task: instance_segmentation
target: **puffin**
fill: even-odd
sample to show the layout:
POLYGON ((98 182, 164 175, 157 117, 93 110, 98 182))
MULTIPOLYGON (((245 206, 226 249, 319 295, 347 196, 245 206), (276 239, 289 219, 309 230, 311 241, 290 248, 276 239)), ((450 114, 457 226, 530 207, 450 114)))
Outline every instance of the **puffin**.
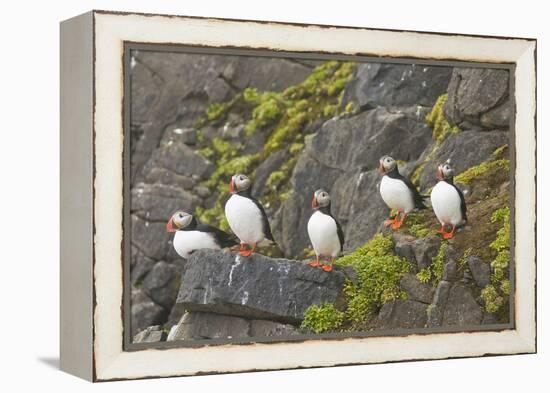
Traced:
POLYGON ((339 223, 332 215, 330 210, 331 206, 331 200, 329 194, 324 189, 320 189, 314 192, 311 205, 314 212, 309 219, 307 227, 309 237, 316 255, 316 260, 308 263, 309 266, 316 267, 321 267, 324 271, 329 272, 333 270, 333 263, 335 258, 343 251, 344 239, 344 235, 341 227, 339 223), (327 265, 320 262, 321 257, 328 257, 330 264, 327 265))
POLYGON ((415 209, 426 209, 424 202, 425 197, 420 194, 417 189, 408 178, 406 178, 399 173, 397 162, 391 156, 385 155, 379 159, 379 166, 378 170, 382 178, 380 186, 380 193, 382 198, 388 207, 397 211, 397 215, 393 218, 388 219, 384 223, 385 226, 391 225, 393 230, 399 229, 404 222, 408 214, 415 209))
POLYGON ((230 227, 233 232, 240 240, 239 252, 241 256, 246 257, 250 256, 255 250, 259 243, 274 243, 274 240, 266 213, 260 202, 251 195, 251 181, 245 174, 234 174, 229 183, 229 191, 231 195, 225 205, 225 214, 230 227))
POLYGON ((167 232, 174 233, 173 246, 178 255, 186 259, 195 251, 201 249, 212 249, 219 250, 227 247, 231 247, 238 244, 237 239, 225 232, 212 226, 203 224, 199 224, 194 216, 184 211, 176 211, 170 218, 166 225, 167 232))
POLYGON ((449 159, 443 164, 439 165, 437 171, 437 183, 433 188, 430 196, 432 207, 438 220, 442 226, 437 232, 441 234, 444 239, 451 239, 454 235, 457 228, 463 226, 467 221, 467 208, 463 192, 454 184, 454 172, 449 159), (448 233, 445 229, 449 226, 452 228, 448 233))

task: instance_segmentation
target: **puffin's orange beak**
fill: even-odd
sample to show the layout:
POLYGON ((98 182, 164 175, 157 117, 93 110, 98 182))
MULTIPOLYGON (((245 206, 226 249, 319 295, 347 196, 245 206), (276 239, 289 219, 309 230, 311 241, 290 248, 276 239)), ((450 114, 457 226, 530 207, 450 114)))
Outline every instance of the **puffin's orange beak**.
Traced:
POLYGON ((229 193, 233 194, 234 190, 234 184, 233 177, 229 183, 229 193))
POLYGON ((166 228, 167 232, 173 233, 171 232, 176 232, 176 230, 173 226, 173 220, 174 219, 170 218, 166 225, 166 228))
POLYGON ((382 163, 380 162, 378 169, 379 174, 381 175, 385 174, 385 169, 382 163))
POLYGON ((317 200, 314 194, 311 205, 312 207, 312 209, 314 209, 318 208, 317 200))
POLYGON ((443 172, 441 168, 442 167, 438 167, 437 174, 436 176, 437 180, 443 180, 444 177, 443 172))

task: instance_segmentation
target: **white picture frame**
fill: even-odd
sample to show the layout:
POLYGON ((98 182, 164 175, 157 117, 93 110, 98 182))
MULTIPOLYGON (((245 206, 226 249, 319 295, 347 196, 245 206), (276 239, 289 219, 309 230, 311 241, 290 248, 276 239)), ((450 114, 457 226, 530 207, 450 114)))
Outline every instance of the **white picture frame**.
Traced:
POLYGON ((536 353, 536 161, 532 159, 536 154, 536 39, 473 36, 279 23, 93 11, 61 23, 61 369, 91 381, 99 381, 313 367, 525 353, 536 353), (273 51, 426 59, 441 61, 467 61, 514 64, 515 128, 515 282, 513 328, 498 331, 452 332, 364 338, 352 337, 335 340, 311 339, 304 342, 258 343, 250 345, 227 345, 154 349, 124 350, 123 279, 123 117, 124 73, 123 60, 125 42, 232 48, 254 48, 273 51))

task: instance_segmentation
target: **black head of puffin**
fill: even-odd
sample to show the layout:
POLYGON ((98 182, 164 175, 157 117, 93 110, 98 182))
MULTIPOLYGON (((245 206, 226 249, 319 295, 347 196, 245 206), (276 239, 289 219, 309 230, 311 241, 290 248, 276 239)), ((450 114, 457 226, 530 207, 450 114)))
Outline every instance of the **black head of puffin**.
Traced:
POLYGON ((325 190, 321 189, 315 191, 314 194, 312 201, 312 209, 316 210, 322 208, 330 206, 331 201, 330 196, 325 190))
POLYGON ((437 173, 437 179, 440 180, 452 180, 454 176, 454 171, 451 165, 450 164, 450 159, 445 162, 445 163, 438 166, 437 173))
POLYGON ((233 175, 229 184, 229 191, 231 194, 235 194, 249 189, 251 185, 251 181, 250 180, 246 175, 242 174, 237 174, 233 175))
POLYGON ((396 161, 390 156, 389 155, 385 155, 380 158, 378 170, 380 175, 383 175, 396 169, 397 165, 396 161))
POLYGON ((179 230, 183 229, 190 225, 193 220, 193 216, 185 211, 177 211, 172 214, 166 225, 167 232, 175 232, 179 230))

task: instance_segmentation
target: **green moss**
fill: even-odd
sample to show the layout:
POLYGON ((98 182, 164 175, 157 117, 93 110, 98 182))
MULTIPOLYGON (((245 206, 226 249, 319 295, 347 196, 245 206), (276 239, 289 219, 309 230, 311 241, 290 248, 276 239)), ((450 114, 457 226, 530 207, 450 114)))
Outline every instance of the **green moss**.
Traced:
POLYGON ((418 238, 422 238, 428 236, 431 232, 430 228, 425 228, 423 224, 412 224, 408 229, 410 233, 414 236, 418 238))
POLYGON ((417 279, 423 283, 428 283, 430 280, 432 276, 431 270, 428 268, 422 268, 416 275, 417 279))
POLYGON ((245 126, 245 131, 247 136, 252 135, 258 129, 272 124, 280 118, 283 114, 286 103, 282 99, 281 94, 272 92, 258 93, 256 89, 248 88, 243 94, 245 101, 256 105, 252 111, 252 116, 245 126))
POLYGON ((419 271, 416 276, 421 282, 426 283, 433 279, 434 287, 440 281, 444 270, 445 259, 446 251, 448 246, 446 242, 442 242, 437 254, 432 258, 431 264, 427 267, 419 271))
POLYGON ((492 157, 495 158, 495 159, 500 157, 508 147, 508 145, 507 144, 495 149, 496 150, 492 153, 492 157))
POLYGON ((438 98, 431 111, 426 117, 427 122, 433 130, 433 139, 440 142, 444 140, 446 136, 450 133, 456 133, 461 132, 459 128, 450 124, 446 118, 444 114, 443 108, 448 96, 447 94, 443 94, 438 98))
POLYGON ((336 330, 342 325, 344 318, 344 313, 337 310, 333 304, 328 303, 321 305, 311 305, 306 311, 304 315, 305 316, 300 328, 314 331, 316 333, 322 333, 336 330))
POLYGON ((353 322, 363 322, 386 302, 397 299, 405 299, 406 295, 399 285, 401 277, 409 271, 411 266, 405 259, 393 254, 393 242, 390 238, 378 233, 367 243, 350 254, 338 259, 335 263, 340 266, 352 266, 356 271, 358 278, 358 284, 354 285, 350 283, 346 286, 346 294, 348 298, 348 307, 346 311, 346 318, 353 322))
POLYGON ((498 230, 494 241, 490 243, 489 247, 497 253, 491 264, 492 273, 491 276, 491 283, 484 288, 481 293, 481 297, 484 302, 486 311, 491 312, 497 312, 501 307, 507 303, 507 296, 509 295, 510 283, 507 277, 507 273, 510 260, 510 211, 508 206, 494 211, 491 217, 492 224, 500 224, 501 226, 498 230))
POLYGON ((286 179, 287 175, 282 171, 273 171, 269 176, 266 182, 266 186, 270 188, 275 188, 275 189, 286 179))
POLYGON ((218 118, 224 113, 227 108, 227 104, 221 103, 212 103, 207 107, 206 111, 206 115, 208 120, 214 120, 218 118))
POLYGON ((488 312, 493 313, 497 312, 500 308, 505 302, 504 298, 498 293, 496 289, 491 283, 481 290, 481 298, 483 301, 485 306, 485 310, 488 312))
POLYGON ((471 184, 472 180, 485 174, 490 171, 496 169, 509 170, 509 159, 499 159, 497 160, 489 160, 482 163, 476 166, 470 168, 455 177, 455 182, 465 184, 471 184))

